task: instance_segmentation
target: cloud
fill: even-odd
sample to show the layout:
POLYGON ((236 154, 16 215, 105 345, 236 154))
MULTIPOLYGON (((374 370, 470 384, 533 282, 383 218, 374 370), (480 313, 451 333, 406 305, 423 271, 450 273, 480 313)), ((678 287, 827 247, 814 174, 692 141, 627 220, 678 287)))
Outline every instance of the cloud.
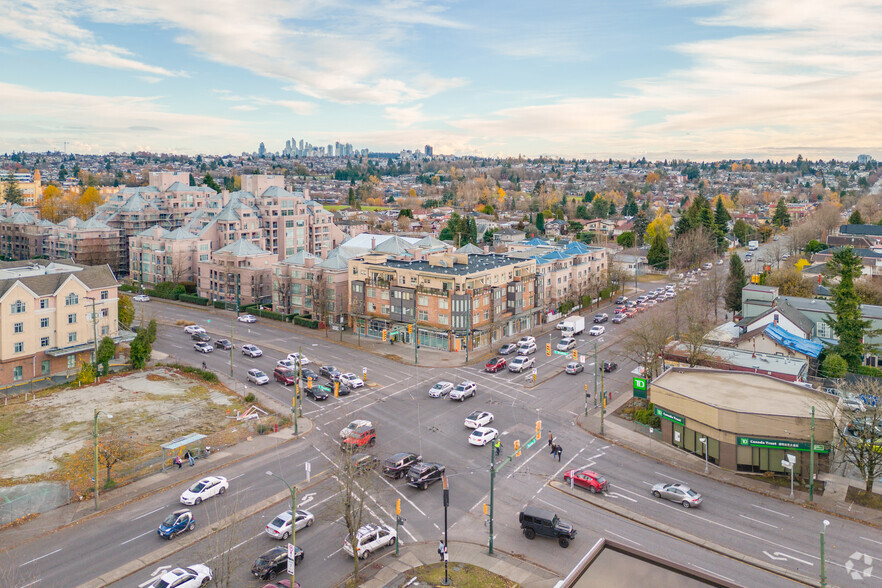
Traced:
POLYGON ((241 104, 230 107, 231 110, 242 111, 253 111, 258 110, 258 107, 252 105, 246 104, 241 104))
POLYGON ((410 127, 418 123, 426 121, 429 118, 422 112, 423 104, 406 107, 386 107, 384 117, 392 121, 398 127, 410 127))

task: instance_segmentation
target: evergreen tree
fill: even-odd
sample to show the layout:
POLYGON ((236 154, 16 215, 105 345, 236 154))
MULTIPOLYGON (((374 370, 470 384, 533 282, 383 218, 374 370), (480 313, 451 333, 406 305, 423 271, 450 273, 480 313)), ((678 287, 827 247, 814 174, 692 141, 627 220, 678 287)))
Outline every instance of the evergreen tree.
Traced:
POLYGON ((544 233, 545 227, 544 216, 542 212, 539 212, 536 217, 535 226, 536 224, 537 229, 540 233, 544 233))
POLYGON ((221 187, 217 183, 211 175, 210 172, 207 172, 203 179, 203 185, 204 185, 214 190, 218 193, 222 191, 221 187))
POLYGON ((189 186, 193 187, 197 185, 196 182, 195 178, 191 172, 189 175, 189 186))
POLYGON ((12 170, 10 170, 5 182, 6 184, 4 194, 5 201, 12 204, 22 204, 23 200, 23 194, 20 188, 12 170))
POLYGON ((728 281, 724 297, 725 305, 728 310, 735 312, 740 312, 742 308, 742 289, 747 285, 747 280, 744 265, 739 255, 734 254, 730 257, 728 281))
POLYGON ((850 216, 848 220, 848 224, 864 224, 860 211, 854 210, 850 216))
POLYGON ((473 217, 469 217, 467 222, 468 232, 468 241, 473 244, 477 244, 477 231, 476 222, 473 217))
POLYGON ((633 220, 633 231, 638 245, 642 245, 644 241, 644 236, 650 223, 646 213, 647 212, 640 210, 633 220))
POLYGON ((835 253, 827 263, 827 268, 829 272, 840 277, 839 283, 831 288, 832 296, 830 307, 836 317, 826 317, 825 322, 830 326, 838 339, 838 343, 834 347, 835 351, 846 360, 850 371, 854 372, 861 365, 864 353, 871 347, 864 343, 865 337, 877 335, 875 331, 870 331, 871 321, 863 318, 861 308, 861 299, 856 291, 854 281, 862 275, 862 259, 856 255, 852 247, 845 247, 835 253))
POLYGON ((772 220, 773 224, 780 227, 783 226, 788 228, 791 224, 790 216, 783 198, 778 201, 772 220))
POLYGON ((678 237, 685 233, 689 232, 693 228, 691 222, 687 214, 683 214, 676 223, 674 233, 678 237))
POLYGON ((592 205, 592 213, 595 218, 604 218, 608 215, 609 211, 609 203, 602 197, 598 196, 593 199, 592 205))
POLYGON ((348 192, 348 204, 353 207, 356 203, 356 197, 355 192, 352 186, 350 186, 348 192))
POLYGON ((613 217, 616 213, 616 208, 614 202, 611 200, 609 203, 609 208, 608 215, 613 217))
POLYGON ((670 253, 667 241, 661 231, 655 234, 652 243, 647 253, 647 260, 650 266, 658 270, 662 270, 667 269, 670 253))
POLYGON ((731 219, 730 215, 723 204, 723 200, 721 196, 717 201, 714 216, 716 225, 721 228, 725 232, 727 232, 727 224, 731 219))
POLYGON ((593 190, 587 190, 584 197, 583 202, 587 203, 591 203, 593 200, 596 194, 593 190))

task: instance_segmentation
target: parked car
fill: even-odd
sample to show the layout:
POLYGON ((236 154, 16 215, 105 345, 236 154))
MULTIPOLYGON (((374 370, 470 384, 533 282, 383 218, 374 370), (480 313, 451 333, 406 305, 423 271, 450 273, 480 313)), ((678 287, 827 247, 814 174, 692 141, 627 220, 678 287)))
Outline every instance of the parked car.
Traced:
POLYGON ((229 483, 225 477, 219 476, 209 476, 200 480, 192 485, 181 495, 180 500, 184 505, 192 505, 201 503, 202 501, 215 496, 224 494, 229 487, 229 483))
POLYGON ((220 349, 229 350, 234 347, 233 343, 227 339, 216 339, 213 344, 216 348, 220 349))
POLYGON ((466 381, 456 386, 449 394, 449 399, 463 401, 468 397, 474 397, 476 394, 476 382, 466 381))
POLYGON ((596 324, 607 322, 609 319, 608 315, 605 313, 599 313, 594 316, 593 321, 596 324))
MULTIPOLYGON (((292 532, 292 521, 291 510, 286 510, 278 515, 266 526, 265 530, 266 534, 275 539, 287 540, 292 532)), ((297 509, 293 527, 295 531, 300 531, 305 528, 311 526, 315 521, 314 515, 307 510, 297 509)))
POLYGON ((320 368, 319 373, 323 376, 327 377, 330 381, 336 381, 344 374, 339 369, 332 365, 327 365, 320 368))
POLYGON ((406 481, 408 485, 424 490, 433 483, 440 480, 445 471, 445 466, 437 463, 424 462, 420 462, 409 469, 406 475, 406 481))
POLYGON ((588 469, 579 470, 573 469, 564 473, 564 482, 568 484, 572 483, 573 485, 588 489, 590 493, 608 492, 609 488, 609 482, 600 475, 593 471, 588 469))
POLYGON ((840 405, 842 410, 852 412, 865 412, 866 408, 865 404, 860 400, 856 398, 843 398, 840 405))
POLYGON ((473 429, 488 425, 495 419, 492 413, 485 411, 473 411, 464 421, 464 426, 473 429))
POLYGON ((701 267, 702 267, 703 270, 709 270, 713 268, 713 264, 710 262, 705 262, 707 263, 703 263, 701 267))
POLYGON ((191 335, 197 332, 205 332, 205 329, 199 326, 194 324, 195 325, 189 325, 184 328, 184 332, 191 335))
POLYGON ((350 432, 346 438, 341 442, 341 448, 348 451, 358 448, 374 445, 376 440, 375 430, 373 426, 361 426, 350 432))
POLYGON ((534 354, 537 350, 537 346, 533 343, 529 343, 518 347, 518 351, 517 351, 519 355, 527 355, 534 354))
POLYGON ((343 541, 343 550, 352 557, 357 557, 361 559, 366 559, 374 552, 386 546, 391 546, 395 544, 396 538, 396 532, 394 528, 383 524, 368 524, 363 526, 356 532, 356 536, 353 542, 351 535, 347 535, 343 541))
POLYGON ((247 377, 248 381, 252 382, 258 385, 262 385, 268 383, 269 379, 267 375, 262 371, 256 368, 254 369, 249 369, 247 373, 247 377))
POLYGON ((312 387, 305 388, 305 393, 307 398, 311 398, 316 401, 322 401, 327 399, 332 392, 328 387, 314 383, 312 387))
POLYGON ((524 535, 528 539, 533 540, 537 535, 557 538, 559 545, 564 548, 568 547, 570 542, 575 538, 577 532, 572 525, 561 520, 553 511, 527 506, 519 515, 519 522, 524 535))
POLYGON ((508 366, 508 370, 511 372, 519 373, 528 368, 532 368, 535 364, 535 358, 520 355, 515 357, 508 366))
POLYGON ((383 462, 382 471, 383 475, 396 479, 404 476, 409 469, 421 461, 421 456, 417 454, 408 452, 400 452, 391 456, 383 462))
POLYGON ((353 373, 345 373, 337 379, 341 384, 346 386, 352 389, 357 389, 365 385, 362 379, 358 377, 353 373))
POLYGON ((263 354, 261 349, 255 345, 250 344, 246 344, 242 346, 242 353, 252 358, 261 357, 263 354))
POLYGON ((556 347, 557 351, 568 351, 573 349, 576 345, 576 340, 573 338, 562 338, 558 343, 556 347))
POLYGON ((137 295, 133 297, 133 301, 138 302, 149 302, 150 300, 149 296, 145 295, 141 294, 143 295, 137 295))
POLYGON ((489 427, 478 427, 469 435, 468 442, 473 445, 480 446, 484 446, 491 442, 499 436, 499 433, 497 429, 489 427))
POLYGON ((202 353, 209 353, 213 352, 214 348, 211 344, 204 342, 198 342, 194 344, 194 350, 198 351, 202 353))
POLYGON ((312 362, 306 356, 298 352, 295 352, 288 354, 287 359, 298 362, 302 365, 308 365, 312 362))
POLYGON ((603 371, 608 373, 616 370, 618 366, 616 362, 610 361, 604 361, 602 365, 602 367, 603 371))
POLYGON ((569 362, 566 366, 565 370, 567 374, 576 375, 584 370, 584 366, 581 362, 572 361, 574 362, 569 362))
POLYGON ((181 533, 187 531, 192 531, 196 527, 195 519, 192 513, 188 508, 175 511, 166 517, 160 525, 157 530, 159 536, 170 540, 181 533))
POLYGON ((339 436, 342 439, 346 439, 352 431, 356 430, 360 427, 372 427, 372 422, 367 420, 361 419, 356 419, 350 423, 340 431, 339 436))
POLYGON ((275 380, 287 386, 297 383, 297 372, 292 369, 284 367, 276 367, 273 372, 275 380))
POLYGON ((192 340, 202 342, 207 342, 211 340, 211 338, 206 332, 202 331, 197 331, 192 334, 191 337, 192 340))
MULTIPOLYGON (((279 580, 264 585, 262 588, 292 588, 291 584, 289 579, 279 579, 279 580)), ((295 581, 293 588, 301 588, 300 583, 295 581)))
POLYGON ((605 327, 604 327, 600 325, 595 325, 590 329, 589 334, 591 336, 599 336, 605 333, 605 327))
POLYGON ((497 372, 505 368, 507 364, 506 360, 502 357, 494 357, 485 364, 485 371, 492 373, 497 372))
POLYGON ((513 353, 517 350, 517 345, 513 343, 509 343, 502 346, 499 351, 500 355, 507 355, 513 353))
POLYGON ((431 388, 429 392, 429 396, 433 398, 438 398, 442 397, 446 395, 454 388, 454 384, 450 382, 443 381, 437 383, 431 388))
POLYGON ((187 567, 182 567, 175 568, 162 574, 151 582, 144 588, 196 588, 204 586, 211 582, 213 575, 212 571, 209 567, 202 564, 194 564, 187 567))
MULTIPOLYGON (((283 572, 287 569, 287 564, 288 550, 287 546, 276 546, 261 554, 255 561, 251 569, 251 573, 256 577, 262 580, 267 580, 283 572)), ((295 556, 294 558, 295 566, 301 563, 304 557, 304 552, 299 546, 295 546, 295 556)))
POLYGON ((687 485, 678 483, 658 483, 653 486, 651 490, 652 494, 657 498, 664 498, 681 504, 684 508, 697 507, 702 503, 702 496, 693 490, 687 485))
POLYGON ((256 323, 257 319, 254 315, 250 314, 243 314, 243 315, 238 316, 237 321, 245 323, 256 323))

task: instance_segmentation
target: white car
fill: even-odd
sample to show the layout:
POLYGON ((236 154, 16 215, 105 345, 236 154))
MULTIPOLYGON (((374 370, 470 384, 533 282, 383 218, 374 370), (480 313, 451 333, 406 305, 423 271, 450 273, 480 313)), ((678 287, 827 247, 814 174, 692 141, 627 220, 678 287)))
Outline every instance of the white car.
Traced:
POLYGON ((465 381, 456 386, 449 394, 449 398, 452 400, 464 401, 466 397, 472 397, 476 395, 476 382, 465 381))
POLYGON ((360 419, 358 419, 353 421, 341 430, 339 435, 342 440, 348 438, 349 434, 360 427, 372 427, 371 421, 360 419))
POLYGON ((204 342, 198 342, 194 344, 194 350, 198 351, 202 353, 209 353, 213 352, 214 348, 211 344, 204 342))
POLYGON ((201 564, 194 564, 188 567, 173 569, 162 574, 150 583, 146 585, 146 588, 195 588, 205 586, 212 580, 213 574, 210 568, 201 564))
POLYGON ((257 319, 254 315, 250 314, 239 315, 241 316, 237 317, 238 322, 249 323, 256 323, 257 319))
POLYGON ((429 396, 433 398, 438 398, 442 397, 446 395, 454 388, 454 384, 450 382, 442 381, 437 383, 431 388, 429 392, 429 396))
POLYGON ((493 421, 494 417, 492 413, 485 411, 473 411, 464 421, 464 426, 468 428, 475 429, 488 425, 493 421))
POLYGON ((312 362, 304 355, 297 352, 292 353, 288 354, 287 359, 297 362, 301 363, 301 365, 307 365, 312 362))
POLYGON ((351 537, 348 535, 344 538, 343 545, 343 550, 352 557, 358 557, 361 559, 367 559, 371 553, 376 551, 386 546, 393 546, 397 537, 395 529, 387 525, 379 524, 368 524, 363 526, 357 531, 355 541, 355 546, 352 545, 351 537))
POLYGON ((292 360, 288 359, 284 359, 277 361, 276 366, 294 370, 296 371, 298 366, 296 362, 292 360))
POLYGON ((347 373, 340 376, 338 381, 342 384, 346 385, 351 389, 355 389, 365 386, 363 380, 352 373, 347 373))
POLYGON ((133 297, 133 301, 140 302, 149 302, 150 300, 149 296, 141 294, 142 295, 137 295, 133 297))
POLYGON ((225 477, 219 476, 208 476, 190 486, 180 497, 180 501, 186 505, 193 505, 201 503, 204 500, 223 493, 228 489, 229 483, 225 477))
POLYGON ((205 333, 205 329, 199 326, 194 324, 195 325, 189 325, 184 328, 184 332, 187 334, 192 335, 198 332, 205 333))
POLYGON ((841 408, 846 411, 855 412, 865 412, 866 408, 865 404, 860 400, 856 398, 843 398, 841 401, 841 408))
POLYGON ((497 429, 486 427, 478 427, 470 435, 468 439, 470 444, 478 446, 484 446, 498 437, 499 433, 497 429))
POLYGON ((573 338, 562 338, 557 345, 557 351, 568 351, 576 347, 576 340, 573 338))
POLYGON ((532 354, 536 352, 537 348, 535 343, 529 343, 524 345, 519 345, 517 354, 522 355, 527 355, 532 354))
POLYGON ((567 322, 566 320, 561 320, 563 321, 558 322, 555 327, 556 330, 562 330, 567 322))
POLYGON ((601 325, 594 325, 589 331, 589 335, 592 336, 599 336, 605 333, 605 329, 606 328, 601 325))
POLYGON ((524 336, 519 339, 515 344, 519 347, 531 344, 535 345, 536 341, 535 337, 529 336, 524 336))
POLYGON ((258 347, 252 344, 246 344, 241 347, 243 355, 253 358, 262 356, 262 350, 258 347))
MULTIPOLYGON (((286 540, 291 534, 292 529, 291 520, 291 509, 279 514, 266 526, 265 530, 266 534, 275 539, 286 540)), ((314 523, 315 519, 314 515, 305 510, 297 509, 294 525, 295 531, 300 531, 305 528, 310 526, 314 523)))
POLYGON ((262 385, 268 383, 269 379, 267 375, 262 371, 258 369, 250 369, 247 373, 247 379, 252 382, 258 385, 262 385))
POLYGON ((535 359, 531 357, 527 357, 522 355, 519 355, 511 361, 508 365, 508 370, 511 372, 519 373, 528 368, 532 368, 535 363, 535 359))

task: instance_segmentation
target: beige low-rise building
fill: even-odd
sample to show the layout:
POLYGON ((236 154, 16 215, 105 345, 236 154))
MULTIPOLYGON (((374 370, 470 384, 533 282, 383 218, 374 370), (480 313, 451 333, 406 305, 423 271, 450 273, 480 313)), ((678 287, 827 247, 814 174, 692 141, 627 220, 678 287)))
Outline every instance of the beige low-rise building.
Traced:
POLYGON ((129 251, 130 276, 132 280, 143 284, 154 285, 162 282, 195 283, 198 262, 208 262, 211 254, 211 240, 198 237, 182 228, 171 231, 156 225, 130 238, 129 251))
POLYGON ((344 324, 348 306, 348 261, 350 257, 341 247, 331 252, 327 259, 322 259, 305 251, 300 252, 273 265, 273 310, 287 314, 308 315, 323 322, 331 324, 344 324))
POLYGON ((271 304, 273 292, 272 285, 272 269, 277 257, 274 253, 263 250, 248 240, 242 239, 212 253, 207 261, 199 261, 197 269, 197 295, 216 301, 223 301, 233 307, 258 303, 267 305, 271 304))

